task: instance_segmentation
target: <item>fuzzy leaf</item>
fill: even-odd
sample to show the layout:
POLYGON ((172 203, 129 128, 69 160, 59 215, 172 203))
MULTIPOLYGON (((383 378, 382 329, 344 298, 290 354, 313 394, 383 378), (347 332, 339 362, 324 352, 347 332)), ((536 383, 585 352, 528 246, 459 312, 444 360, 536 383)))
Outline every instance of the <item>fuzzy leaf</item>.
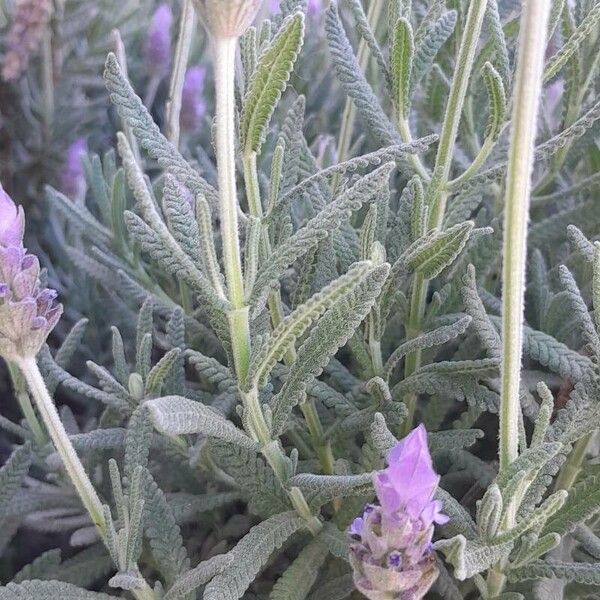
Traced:
POLYGON ((389 269, 386 264, 365 271, 357 285, 337 300, 318 321, 307 338, 298 350, 295 362, 292 365, 281 391, 274 397, 271 403, 273 414, 273 430, 277 433, 282 431, 293 407, 300 402, 310 381, 319 375, 329 360, 350 338, 368 314, 381 290, 389 269))
POLYGON ((289 537, 302 528, 304 521, 293 512, 286 512, 274 516, 253 527, 228 554, 233 558, 231 566, 224 572, 218 575, 209 583, 204 592, 203 600, 238 600, 245 592, 256 576, 266 564, 272 554, 282 546, 289 537))
POLYGON ((214 437, 249 448, 255 448, 255 442, 224 417, 212 409, 198 402, 179 396, 168 396, 147 401, 145 405, 149 411, 151 419, 156 429, 166 435, 175 435, 199 433, 209 437, 214 437))
POLYGON ((406 257, 406 264, 427 279, 431 279, 438 276, 445 268, 452 264, 466 245, 474 225, 471 221, 456 225, 444 231, 434 230, 416 242, 408 249, 406 257))
POLYGON ((397 22, 393 32, 390 54, 391 58, 390 62, 393 94, 394 102, 399 115, 403 118, 407 118, 410 102, 410 90, 414 49, 414 44, 412 28, 409 22, 405 18, 400 18, 397 22))
POLYGON ((246 152, 259 152, 265 137, 268 125, 277 104, 286 86, 302 44, 304 31, 304 18, 302 13, 297 13, 285 20, 277 34, 260 58, 249 84, 249 88, 244 100, 240 124, 241 140, 246 152))
POLYGON ((323 544, 321 540, 317 538, 309 543, 300 553, 275 584, 268 599, 271 600, 303 600, 307 597, 319 574, 321 568, 329 551, 326 545, 323 544))
POLYGON ((248 379, 248 385, 258 382, 262 385, 275 365, 302 334, 327 310, 343 297, 353 292, 372 268, 372 262, 364 261, 355 265, 350 271, 334 281, 321 291, 314 295, 304 304, 298 307, 287 317, 280 324, 252 354, 248 379))
POLYGON ((56 600, 60 597, 60 600, 114 600, 114 596, 95 592, 90 592, 71 584, 58 581, 44 581, 32 580, 30 581, 25 581, 19 584, 10 583, 4 587, 0 587, 0 600, 56 600))

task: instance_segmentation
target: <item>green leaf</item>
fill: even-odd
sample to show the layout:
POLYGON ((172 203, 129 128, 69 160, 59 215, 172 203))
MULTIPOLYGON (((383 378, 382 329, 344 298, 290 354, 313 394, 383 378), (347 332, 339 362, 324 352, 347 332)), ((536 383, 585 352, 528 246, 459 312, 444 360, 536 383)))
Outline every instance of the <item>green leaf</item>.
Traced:
POLYGON ((244 100, 240 123, 241 139, 245 152, 254 152, 258 153, 266 135, 268 125, 277 104, 286 86, 302 44, 304 31, 304 15, 299 12, 287 18, 271 43, 261 56, 250 81, 249 88, 244 100))
POLYGON ((454 575, 460 582, 486 570, 494 564, 501 560, 506 559, 510 553, 513 543, 511 542, 490 546, 479 541, 471 540, 466 540, 463 535, 459 535, 447 540, 440 540, 433 545, 435 549, 442 552, 445 556, 447 561, 454 567, 454 575))
POLYGON ((265 298, 270 288, 291 264, 306 254, 322 240, 334 231, 365 203, 376 201, 379 195, 389 188, 389 178, 394 167, 394 163, 387 163, 370 173, 362 177, 357 182, 324 208, 303 227, 288 239, 277 247, 273 255, 267 264, 259 270, 254 288, 249 302, 262 308, 261 300, 265 298))
POLYGON ((196 433, 200 433, 206 436, 217 438, 249 448, 255 448, 255 442, 233 424, 213 409, 195 401, 179 396, 167 396, 147 401, 145 405, 149 411, 150 417, 156 429, 166 435, 176 435, 196 433))
POLYGON ((586 521, 600 511, 600 476, 591 475, 571 488, 567 499, 562 509, 553 516, 546 524, 543 530, 543 534, 554 532, 562 536, 573 531, 577 525, 586 521))
POLYGON ((141 469, 141 487, 144 497, 144 504, 143 525, 146 536, 149 541, 152 555, 157 564, 158 570, 164 578, 167 586, 171 585, 180 575, 189 570, 189 561, 178 526, 164 494, 158 486, 147 469, 141 469))
POLYGON ((222 573, 231 566, 234 559, 231 553, 214 556, 207 560, 203 561, 194 568, 187 572, 177 579, 165 595, 163 600, 179 600, 184 598, 199 587, 204 585, 214 577, 222 573))
POLYGON ((384 367, 384 377, 388 382, 393 373, 394 369, 403 357, 415 351, 442 345, 464 333, 471 322, 471 316, 461 316, 456 319, 451 324, 442 326, 407 341, 400 345, 390 356, 384 367))
POLYGON ((296 475, 289 480, 290 485, 300 488, 309 504, 312 508, 317 509, 337 497, 362 496, 373 492, 373 484, 372 473, 367 473, 359 475, 319 475, 307 473, 296 475))
POLYGON ((565 580, 571 582, 575 582, 593 586, 600 586, 600 563, 577 563, 536 561, 530 563, 523 567, 508 570, 507 576, 510 582, 518 582, 549 578, 556 578, 565 580))
POLYGON ((350 338, 369 313, 380 293, 389 270, 388 264, 366 269, 353 287, 346 293, 339 297, 315 325, 308 337, 299 348, 294 362, 291 367, 281 390, 271 401, 273 416, 273 431, 280 434, 283 430, 293 407, 300 402, 309 383, 319 375, 330 359, 350 338))
POLYGON ((231 566, 212 580, 205 589, 203 600, 237 600, 241 598, 257 575, 266 564, 272 554, 282 546, 288 538, 303 527, 304 521, 294 512, 290 511, 273 516, 252 528, 228 554, 233 558, 231 566))
POLYGON ((488 98, 488 106, 489 114, 488 121, 484 136, 492 140, 497 140, 505 121, 506 107, 506 96, 502 79, 491 63, 486 62, 482 70, 482 74, 486 87, 488 98))
POLYGON ((290 508, 289 497, 276 478, 272 469, 255 450, 213 439, 210 443, 210 451, 216 462, 221 468, 237 482, 248 503, 250 513, 266 518, 278 513, 286 511, 290 508))
POLYGON ((116 107, 120 115, 132 129, 142 147, 146 149, 150 156, 158 161, 159 165, 174 175, 178 181, 190 189, 194 195, 201 193, 212 203, 218 202, 218 192, 202 178, 187 162, 175 147, 161 134, 159 129, 141 100, 136 94, 123 74, 117 58, 113 53, 109 53, 105 64, 104 78, 106 86, 110 93, 111 100, 116 107))
POLYGON ((269 597, 269 600, 303 600, 307 597, 319 574, 319 572, 324 563, 329 551, 319 538, 317 538, 309 543, 300 553, 297 557, 276 582, 269 597))
POLYGON ((90 592, 70 584, 58 581, 41 581, 33 580, 31 581, 25 581, 19 584, 10 583, 4 587, 0 587, 0 600, 96 600, 114 600, 114 596, 95 592, 90 592))
POLYGON ((442 13, 435 19, 429 19, 425 25, 420 27, 417 31, 415 42, 415 47, 414 62, 411 85, 414 90, 422 79, 429 74, 434 63, 435 58, 442 47, 452 34, 456 25, 457 19, 457 13, 454 9, 442 13))
POLYGON ((351 270, 334 281, 321 291, 314 295, 305 303, 297 308, 287 317, 280 324, 252 353, 249 372, 246 387, 250 387, 254 384, 264 385, 265 380, 275 365, 302 334, 328 309, 344 296, 352 292, 360 283, 372 267, 372 262, 364 261, 356 264, 351 270))
POLYGON ((578 52, 582 45, 588 40, 600 18, 600 5, 595 3, 586 16, 569 38, 551 58, 546 66, 544 74, 544 84, 556 75, 574 54, 578 52))
POLYGON ((382 109, 378 99, 367 81, 355 56, 339 15, 337 2, 332 1, 325 14, 325 28, 330 51, 337 76, 347 95, 353 99, 358 112, 366 121, 369 132, 382 144, 386 146, 399 143, 400 139, 394 127, 382 109))
POLYGON ((28 443, 15 449, 0 470, 0 518, 4 517, 15 495, 19 490, 30 468, 33 458, 30 444, 28 443))
POLYGON ((172 369, 181 355, 181 350, 178 348, 173 348, 166 353, 150 371, 147 378, 145 388, 145 395, 151 397, 160 393, 165 380, 169 375, 172 369))
POLYGON ((415 242, 407 251, 406 264, 427 279, 431 279, 438 276, 444 269, 452 264, 466 245, 474 225, 472 220, 456 225, 444 231, 434 230, 415 242))
POLYGON ((410 88, 412 72, 412 66, 414 51, 414 44, 412 27, 406 19, 399 18, 394 28, 390 53, 390 60, 393 96, 394 102, 400 118, 407 119, 410 103, 410 88))

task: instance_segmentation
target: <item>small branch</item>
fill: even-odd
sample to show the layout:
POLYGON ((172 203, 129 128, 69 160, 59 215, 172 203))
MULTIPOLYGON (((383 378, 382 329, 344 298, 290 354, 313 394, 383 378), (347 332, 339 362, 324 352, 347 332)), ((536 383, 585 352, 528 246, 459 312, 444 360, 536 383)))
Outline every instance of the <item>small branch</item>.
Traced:
POLYGON ((165 111, 166 115, 166 137, 175 147, 179 147, 181 100, 184 82, 195 25, 195 13, 192 0, 184 0, 180 20, 180 25, 168 95, 165 111))
POLYGON ((103 514, 102 504, 70 441, 69 437, 60 419, 59 415, 47 389, 34 357, 18 359, 17 365, 25 378, 37 407, 55 447, 61 458, 64 466, 83 503, 92 520, 103 538, 106 526, 103 514))

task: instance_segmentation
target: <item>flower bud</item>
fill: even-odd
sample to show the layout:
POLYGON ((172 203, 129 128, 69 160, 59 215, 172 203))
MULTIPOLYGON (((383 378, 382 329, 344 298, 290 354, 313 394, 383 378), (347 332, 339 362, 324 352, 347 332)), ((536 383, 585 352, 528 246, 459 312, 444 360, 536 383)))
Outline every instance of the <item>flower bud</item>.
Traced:
POLYGON ((62 168, 60 175, 60 183, 61 191, 71 199, 76 200, 84 198, 87 186, 82 159, 87 151, 87 144, 85 138, 78 138, 68 147, 66 160, 62 168))
POLYGON ((257 15, 263 0, 194 0, 198 14, 208 30, 216 37, 226 38, 239 37, 250 27, 257 15))
POLYGON ((42 287, 39 276, 40 270, 38 259, 34 255, 28 254, 23 245, 24 223, 24 214, 21 207, 17 207, 5 191, 0 186, 0 355, 8 360, 14 361, 18 359, 35 356, 58 321, 62 313, 62 305, 56 303, 57 291, 42 287))
POLYGON ((147 35, 144 48, 144 57, 147 71, 150 75, 161 79, 169 73, 171 58, 171 28, 173 20, 173 15, 170 7, 166 4, 161 4, 154 13, 147 35))
POLYGON ((435 523, 444 524, 449 518, 441 513, 441 503, 432 499, 440 479, 433 469, 427 445, 426 432, 422 424, 395 446, 388 455, 388 467, 375 475, 374 482, 379 504, 367 505, 362 516, 355 519, 349 530, 351 538, 350 559, 354 572, 354 579, 357 589, 371 600, 418 600, 424 597, 438 576, 438 572, 431 544, 435 523))

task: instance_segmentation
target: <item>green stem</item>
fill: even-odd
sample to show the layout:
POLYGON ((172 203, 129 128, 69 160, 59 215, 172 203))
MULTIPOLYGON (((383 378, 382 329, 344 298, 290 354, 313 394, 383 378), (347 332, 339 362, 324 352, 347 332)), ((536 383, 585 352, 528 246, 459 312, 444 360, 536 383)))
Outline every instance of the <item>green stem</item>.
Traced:
POLYGON ((229 298, 232 308, 229 318, 232 345, 236 371, 241 382, 247 375, 250 352, 249 316, 245 301, 238 224, 238 206, 235 165, 235 110, 234 81, 237 38, 214 37, 214 62, 216 93, 216 145, 219 191, 220 221, 222 236, 224 262, 229 298))
MULTIPOLYGON (((518 457, 519 447, 520 396, 524 295, 526 272, 527 232, 537 119, 541 95, 547 27, 550 5, 546 0, 529 0, 524 6, 520 33, 514 92, 505 199, 505 215, 503 253, 503 277, 501 393, 499 447, 500 473, 505 472, 518 457)), ((488 572, 488 589, 492 598, 499 596, 505 585, 504 571, 506 567, 505 561, 501 561, 488 572)), ((499 528, 499 534, 515 527, 518 502, 513 502, 499 528)))
MULTIPOLYGON (((324 439, 322 424, 313 402, 309 400, 300 406, 311 436, 313 448, 319 459, 324 473, 332 475, 334 459, 329 442, 324 439)), ((262 219, 263 213, 258 180, 257 157, 255 152, 244 153, 243 161, 245 185, 249 209, 251 214, 258 219, 262 219)), ((284 313, 280 294, 278 290, 269 294, 268 303, 272 324, 275 329, 284 318, 284 313)), ((272 254, 272 249, 268 231, 265 227, 261 232, 261 239, 262 253, 267 261, 272 254)), ((296 353, 295 348, 291 347, 284 356, 284 362, 290 366, 296 359, 296 353)))
POLYGON ((430 227, 441 227, 445 213, 447 197, 447 186, 457 134, 463 110, 464 102, 474 62, 475 55, 487 4, 486 0, 473 0, 469 5, 465 26, 456 62, 456 67, 450 90, 440 137, 432 179, 428 191, 428 199, 431 212, 429 219, 430 227))
MULTIPOLYGON (((542 86, 543 64, 546 45, 546 25, 548 16, 549 4, 543 0, 530 0, 525 6, 522 20, 513 104, 511 136, 509 149, 505 201, 505 218, 503 252, 502 364, 501 370, 500 449, 500 472, 504 471, 518 457, 519 394, 523 328, 523 310, 527 245, 527 230, 529 215, 531 180, 534 157, 534 145, 537 128, 537 117, 542 86)), ((514 522, 506 525, 512 527, 514 522)))
MULTIPOLYGON (((429 229, 442 227, 446 206, 448 181, 457 134, 469 81, 473 67, 475 55, 487 4, 486 0, 473 0, 469 5, 466 22, 457 57, 455 73, 450 90, 440 137, 433 174, 427 192, 428 203, 430 208, 429 229)), ((409 337, 416 335, 421 331, 428 289, 428 280, 416 275, 412 292, 409 322, 409 337)), ((409 377, 421 366, 421 352, 413 352, 407 356, 405 364, 405 377, 409 377)), ((402 429, 405 434, 411 429, 416 405, 416 395, 411 394, 405 399, 409 412, 409 417, 404 421, 402 429)))
MULTIPOLYGON (((337 159, 338 163, 346 161, 349 157, 349 150, 350 150, 356 117, 356 109, 353 98, 347 97, 342 117, 340 133, 337 150, 337 159)), ((367 14, 367 18, 369 25, 374 32, 377 28, 377 25, 383 9, 384 4, 383 0, 371 0, 367 14)), ((357 56, 357 60, 363 73, 366 71, 371 53, 365 40, 361 38, 358 49, 357 56)), ((331 189, 335 192, 339 186, 341 175, 336 173, 332 179, 331 189)))
POLYGON ((29 387, 39 412, 55 447, 61 458, 65 469, 77 491, 83 504, 103 538, 106 526, 103 514, 102 504, 72 445, 68 435, 60 419, 59 415, 47 389, 34 357, 26 357, 18 360, 17 365, 21 371, 29 387))
POLYGON ((179 147, 181 100, 184 82, 195 25, 195 15, 192 0, 184 0, 181 14, 178 38, 175 52, 168 96, 165 109, 166 113, 166 137, 175 147, 179 147))
POLYGON ((11 363, 7 363, 18 403, 38 446, 42 449, 46 444, 48 439, 46 434, 41 426, 34 409, 21 372, 11 363))
POLYGON ((581 471, 581 466, 585 457, 591 435, 587 435, 577 441, 567 460, 561 468, 555 484, 555 490, 569 490, 576 481, 581 471))
POLYGON ((44 128, 44 135, 48 143, 51 139, 55 108, 54 68, 51 21, 49 21, 44 32, 42 42, 42 80, 43 102, 44 128))

